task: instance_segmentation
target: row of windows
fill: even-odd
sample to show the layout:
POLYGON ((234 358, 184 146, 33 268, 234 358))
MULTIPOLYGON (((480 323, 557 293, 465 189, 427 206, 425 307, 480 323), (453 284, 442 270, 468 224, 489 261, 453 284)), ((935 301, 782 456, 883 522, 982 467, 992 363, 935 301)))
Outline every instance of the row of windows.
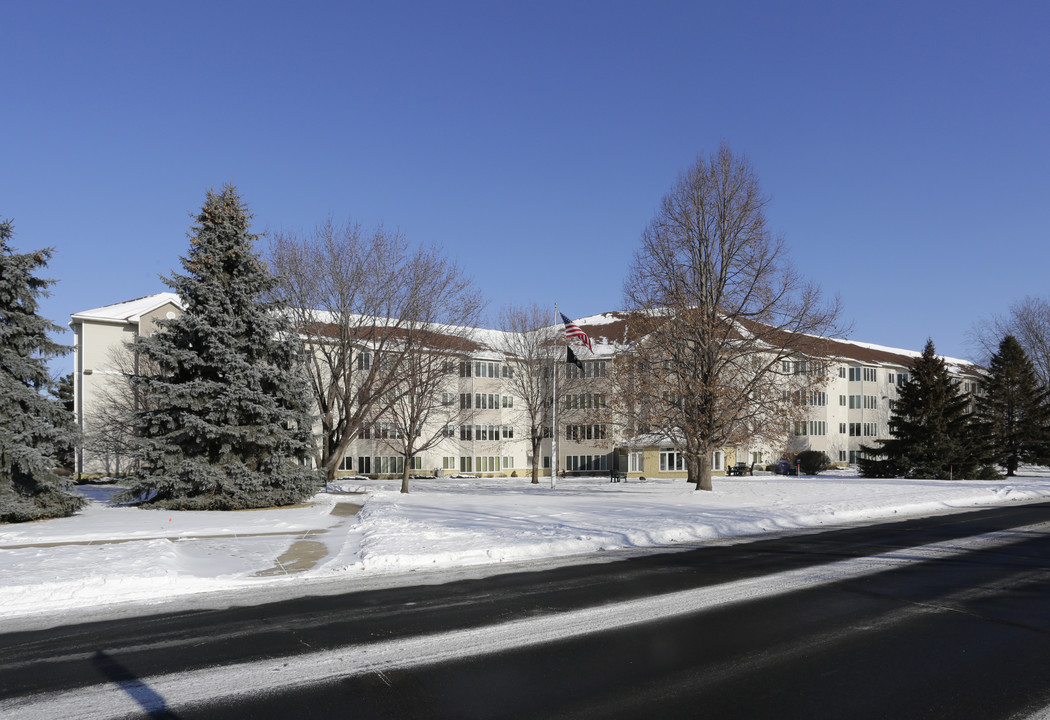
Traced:
POLYGON ((566 430, 565 439, 571 441, 594 440, 602 440, 606 439, 606 426, 603 424, 596 424, 592 425, 566 425, 566 430))
MULTIPOLYGON (((871 395, 850 395, 848 398, 848 405, 849 409, 878 409, 878 400, 877 396, 871 395)), ((847 405, 846 400, 847 396, 840 395, 840 405, 847 405)))
POLYGON ((794 425, 794 435, 799 436, 811 435, 818 436, 823 436, 827 435, 827 425, 826 421, 797 421, 794 425))
POLYGON ((575 365, 566 365, 566 376, 570 378, 589 378, 606 377, 606 361, 602 360, 598 361, 582 361, 583 368, 582 370, 575 365))
MULTIPOLYGON (((514 438, 514 426, 486 425, 460 425, 459 430, 459 439, 464 441, 479 440, 489 441, 502 439, 509 440, 514 438)), ((456 426, 451 424, 444 427, 443 436, 447 438, 456 438, 456 426)))
MULTIPOLYGON (((461 456, 459 459, 459 472, 498 472, 502 469, 508 469, 514 466, 513 457, 485 456, 461 456)), ((454 458, 447 458, 445 459, 454 461, 454 458)))
MULTIPOLYGON (((685 471, 684 453, 680 451, 671 449, 663 450, 660 451, 660 472, 685 471)), ((724 455, 721 450, 717 450, 712 453, 712 470, 724 470, 724 455)))
POLYGON ((565 470, 569 472, 592 471, 608 471, 608 455, 570 455, 564 457, 565 463, 565 470))
MULTIPOLYGON (((513 408, 513 396, 494 393, 460 393, 460 409, 488 409, 513 408)), ((452 404, 452 394, 446 392, 443 396, 444 404, 448 405, 452 404)))
POLYGON ((404 434, 397 423, 381 422, 370 425, 363 425, 360 430, 358 437, 362 439, 404 439, 404 434))
MULTIPOLYGON (((839 377, 845 379, 851 382, 877 382, 877 369, 868 367, 839 367, 839 377)), ((893 372, 889 372, 887 378, 889 384, 901 386, 909 381, 909 373, 893 372)))
POLYGON ((812 375, 821 376, 826 374, 826 368, 823 362, 810 360, 781 360, 781 373, 791 375, 812 375))
MULTIPOLYGON (((875 437, 877 433, 877 423, 868 422, 866 423, 839 423, 839 433, 855 437, 875 437)), ((808 435, 819 436, 827 436, 827 421, 798 421, 794 423, 793 430, 795 436, 804 436, 808 435)))
MULTIPOLYGON (((867 423, 848 423, 848 434, 852 437, 875 437, 877 434, 877 423, 869 422, 867 423)), ((846 423, 840 423, 840 432, 845 431, 846 423)))
MULTIPOLYGON (((405 456, 362 456, 357 458, 357 472, 364 474, 400 474, 404 472, 405 466, 405 456)), ((339 470, 353 471, 353 457, 344 457, 339 466, 339 470)), ((420 470, 422 465, 422 458, 416 455, 409 465, 409 470, 420 470)))
POLYGON ((794 396, 796 401, 802 405, 827 406, 827 392, 819 391, 808 392, 800 390, 796 392, 794 396))
POLYGON ((564 405, 565 409, 571 410, 580 409, 601 409, 606 407, 606 396, 603 394, 570 394, 565 396, 564 405))
MULTIPOLYGON (((491 378, 514 378, 514 369, 512 365, 495 362, 481 361, 461 361, 459 364, 459 376, 464 377, 491 378)), ((445 370, 451 372, 454 362, 447 362, 445 365, 445 370)))

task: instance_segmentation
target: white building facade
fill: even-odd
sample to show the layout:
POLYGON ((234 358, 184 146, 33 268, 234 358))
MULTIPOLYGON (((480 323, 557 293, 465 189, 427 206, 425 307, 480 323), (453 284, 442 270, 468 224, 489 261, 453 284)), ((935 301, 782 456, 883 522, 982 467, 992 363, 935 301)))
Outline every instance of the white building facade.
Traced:
MULTIPOLYGON (((616 470, 630 477, 685 478, 685 466, 680 452, 668 441, 657 438, 628 438, 609 409, 615 401, 608 376, 627 337, 626 314, 608 313, 575 321, 592 341, 593 351, 578 350, 583 368, 560 363, 563 390, 559 394, 557 429, 548 429, 538 458, 533 458, 522 398, 515 396, 511 375, 517 366, 502 352, 499 331, 483 330, 475 335, 474 349, 450 364, 439 402, 456 408, 456 423, 433 429, 442 435, 439 444, 408 461, 396 452, 396 426, 379 418, 361 428, 341 461, 339 475, 400 476, 407 461, 412 473, 442 475, 527 476, 535 463, 549 476, 555 463, 560 474, 601 474, 616 470)), ((901 385, 909 380, 912 362, 921 353, 843 340, 833 340, 825 367, 829 375, 825 387, 798 399, 806 406, 806 420, 786 422, 783 447, 736 445, 715 450, 710 459, 713 474, 722 475, 740 463, 759 471, 787 454, 810 450, 824 451, 834 464, 854 464, 862 446, 889 437, 888 422, 901 385)), ((118 391, 134 339, 155 331, 157 318, 174 317, 182 306, 174 293, 163 293, 73 314, 75 412, 88 440, 77 456, 78 473, 115 473, 130 470, 130 457, 116 457, 112 446, 93 445, 106 395, 118 391)), ((982 370, 970 362, 945 358, 964 392, 975 391, 982 370)), ((781 371, 793 372, 788 364, 781 371)))

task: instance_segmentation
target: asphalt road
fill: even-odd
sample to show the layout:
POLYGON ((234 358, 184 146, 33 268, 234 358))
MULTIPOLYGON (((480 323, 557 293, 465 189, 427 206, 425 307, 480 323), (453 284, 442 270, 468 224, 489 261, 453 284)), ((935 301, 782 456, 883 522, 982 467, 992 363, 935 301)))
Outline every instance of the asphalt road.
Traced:
POLYGON ((0 717, 27 718, 134 716, 160 718, 881 718, 1020 718, 1046 714, 1050 704, 1050 504, 1043 503, 668 553, 654 553, 626 560, 440 584, 296 599, 267 605, 160 615, 0 635, 0 717))

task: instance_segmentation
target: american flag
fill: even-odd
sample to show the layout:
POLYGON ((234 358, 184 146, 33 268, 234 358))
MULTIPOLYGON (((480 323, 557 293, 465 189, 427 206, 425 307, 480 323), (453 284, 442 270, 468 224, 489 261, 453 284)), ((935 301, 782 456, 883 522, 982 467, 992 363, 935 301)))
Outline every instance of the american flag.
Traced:
POLYGON ((562 320, 565 326, 565 332, 567 340, 574 337, 579 339, 591 352, 594 352, 588 335, 583 331, 563 313, 561 313, 562 320))

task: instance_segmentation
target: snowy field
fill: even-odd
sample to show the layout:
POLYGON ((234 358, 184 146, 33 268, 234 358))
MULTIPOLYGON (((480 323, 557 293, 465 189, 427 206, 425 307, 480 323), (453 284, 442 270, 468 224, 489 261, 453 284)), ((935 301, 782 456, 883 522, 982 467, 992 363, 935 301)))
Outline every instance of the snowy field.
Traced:
POLYGON ((374 580, 436 571, 439 577, 464 569, 601 552, 608 558, 625 549, 710 542, 772 533, 909 517, 1050 498, 1050 477, 1029 476, 996 481, 868 480, 847 471, 834 471, 815 477, 716 478, 714 493, 696 492, 684 480, 613 483, 601 478, 565 478, 552 490, 549 479, 532 486, 527 478, 415 480, 410 495, 399 494, 399 481, 343 481, 302 507, 238 512, 179 512, 110 506, 106 501, 116 489, 102 485, 81 488, 94 502, 73 518, 0 526, 0 618, 64 615, 131 603, 140 607, 180 599, 248 594, 257 599, 276 592, 310 592, 312 588, 352 590, 374 580))

